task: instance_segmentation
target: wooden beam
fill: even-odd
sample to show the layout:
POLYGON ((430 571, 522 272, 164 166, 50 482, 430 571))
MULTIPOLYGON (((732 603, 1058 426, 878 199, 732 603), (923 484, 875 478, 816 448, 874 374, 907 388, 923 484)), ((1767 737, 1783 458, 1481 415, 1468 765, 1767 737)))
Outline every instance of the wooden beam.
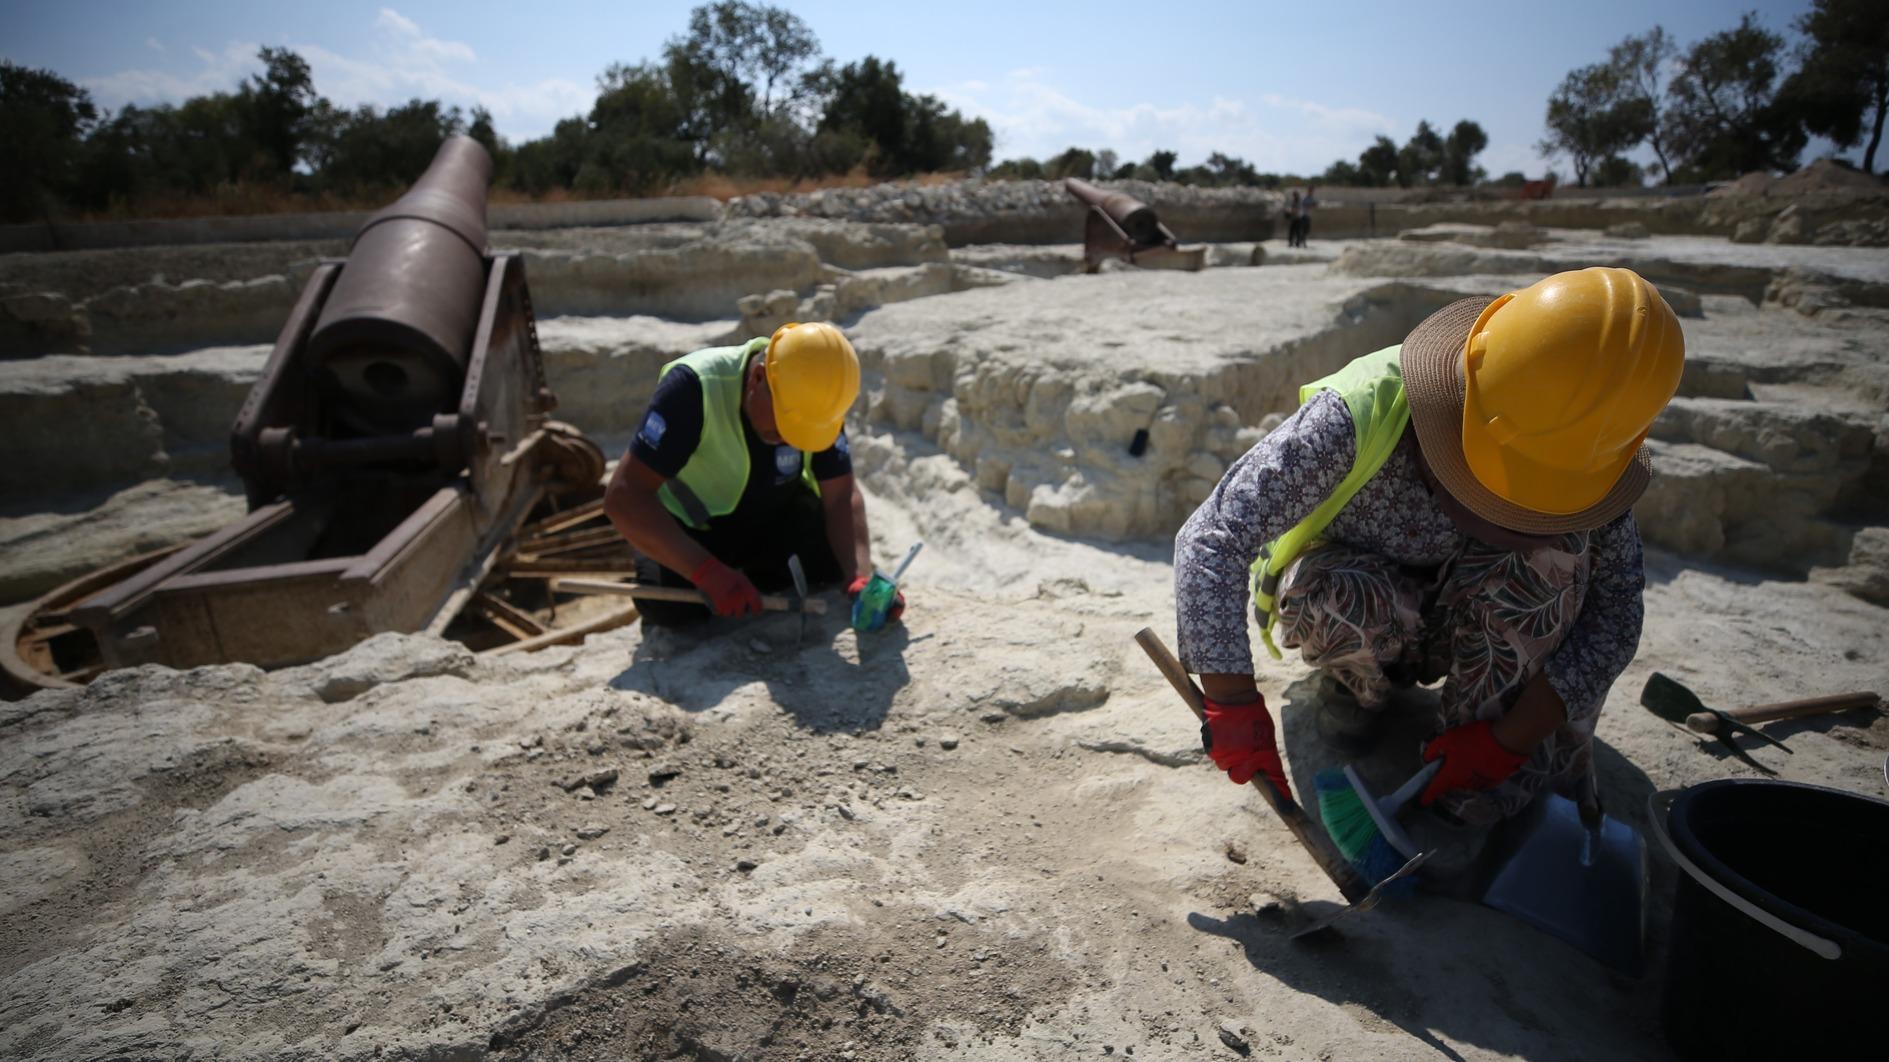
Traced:
POLYGON ((486 650, 479 655, 496 656, 535 651, 539 649, 581 641, 589 635, 618 628, 635 621, 639 616, 638 610, 632 605, 618 611, 605 614, 566 628, 552 630, 538 636, 486 650))
MULTIPOLYGON (((708 604, 708 597, 699 590, 681 587, 671 587, 583 578, 566 578, 552 579, 551 589, 555 592, 639 597, 643 599, 708 604)), ((826 601, 816 598, 801 599, 780 595, 761 595, 763 609, 770 611, 804 612, 816 615, 825 615, 826 601)))
POLYGON ((501 598, 482 590, 473 595, 470 605, 489 620, 518 639, 526 639, 547 633, 548 628, 533 616, 501 598))

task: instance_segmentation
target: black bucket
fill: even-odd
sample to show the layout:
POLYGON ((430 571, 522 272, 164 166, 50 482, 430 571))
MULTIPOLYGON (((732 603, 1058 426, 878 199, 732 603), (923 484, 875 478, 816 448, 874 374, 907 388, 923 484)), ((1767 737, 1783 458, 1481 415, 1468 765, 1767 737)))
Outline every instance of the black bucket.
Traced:
POLYGON ((1652 799, 1650 818, 1655 836, 1680 869, 1672 921, 1662 1016, 1667 1038, 1681 1058, 1881 1058, 1889 960, 1889 802, 1822 787, 1780 781, 1718 780, 1652 799))

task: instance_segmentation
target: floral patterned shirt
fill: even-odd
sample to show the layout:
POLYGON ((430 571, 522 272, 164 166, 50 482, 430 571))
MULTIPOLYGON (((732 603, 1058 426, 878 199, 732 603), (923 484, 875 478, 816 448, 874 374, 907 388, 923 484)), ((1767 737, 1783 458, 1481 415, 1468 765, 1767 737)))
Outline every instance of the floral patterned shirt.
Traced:
MULTIPOLYGON (((1333 493, 1354 463, 1355 435, 1348 409, 1336 391, 1318 393, 1232 465, 1209 498, 1193 513, 1176 537, 1174 558, 1179 659, 1192 673, 1253 673, 1247 618, 1249 568, 1261 548, 1306 517, 1333 493)), ((1579 620, 1544 665, 1548 680, 1566 704, 1570 722, 1590 727, 1612 684, 1636 653, 1643 619, 1644 552, 1630 512, 1590 534, 1587 589, 1579 620)), ((1468 541, 1435 501, 1417 468, 1415 433, 1408 430, 1382 469, 1355 494, 1324 532, 1324 539, 1373 552, 1412 567, 1436 567, 1448 561, 1468 541)))

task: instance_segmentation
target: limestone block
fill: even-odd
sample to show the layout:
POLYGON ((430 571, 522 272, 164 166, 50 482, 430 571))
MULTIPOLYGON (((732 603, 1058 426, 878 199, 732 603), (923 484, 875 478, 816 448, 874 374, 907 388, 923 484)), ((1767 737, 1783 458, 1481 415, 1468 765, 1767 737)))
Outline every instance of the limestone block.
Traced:
POLYGON ((90 325, 86 315, 65 296, 56 292, 12 292, 0 297, 0 358, 66 353, 80 354, 89 352, 90 325))
POLYGON ((1546 241, 1547 236, 1541 229, 1529 222, 1516 220, 1505 220, 1496 225, 1489 239, 1489 246, 1508 249, 1524 249, 1546 241))
POLYGON ((955 277, 950 263, 939 261, 920 265, 871 269, 849 274, 838 279, 834 288, 839 315, 848 315, 889 303, 945 293, 953 290, 955 277))
POLYGON ((1211 268, 1249 267, 1263 264, 1265 257, 1265 250, 1263 244, 1253 243, 1215 243, 1205 245, 1205 265, 1211 268))
POLYGON ((1770 229, 1770 219, 1766 217, 1753 217, 1739 222, 1730 237, 1733 243, 1749 244, 1762 242, 1770 229))
POLYGON ((1819 518, 1835 495, 1831 477, 1780 475, 1761 463, 1697 444, 1648 441, 1658 473, 1633 511, 1649 543, 1701 559, 1728 561, 1803 575, 1814 564, 1840 562, 1846 541, 1839 527, 1819 518))
POLYGON ((23 378, 16 371, 0 375, 0 445, 0 502, 16 504, 29 498, 46 499, 90 491, 106 485, 122 485, 165 474, 170 460, 164 449, 163 426, 135 382, 124 374, 87 374, 85 363, 92 358, 56 356, 31 362, 36 378, 23 378))
POLYGON ((1786 208, 1774 219, 1765 236, 1764 242, 1775 244, 1798 243, 1806 242, 1805 231, 1806 227, 1804 217, 1795 203, 1786 208))
MULTIPOLYGON (((772 222, 770 228, 810 244, 823 262, 849 271, 950 261, 942 226, 892 223, 858 223, 819 218, 796 218, 772 222)), ((739 227, 731 224, 729 231, 739 231, 739 227)))
POLYGON ((1813 568, 1811 575, 1812 580, 1836 586, 1863 600, 1889 608, 1889 527, 1865 527, 1856 531, 1851 543, 1846 565, 1813 568))
POLYGON ((1653 437, 1669 441, 1694 442, 1759 462, 1776 471, 1797 474, 1833 474, 1831 488, 1841 479, 1861 475, 1867 466, 1874 441, 1871 423, 1785 403, 1676 397, 1654 424, 1653 437))
POLYGON ((740 328, 744 338, 770 335, 780 327, 794 320, 800 301, 798 294, 791 289, 778 289, 762 294, 751 294, 737 300, 736 307, 741 316, 740 328))
POLYGON ((1650 238, 1650 232, 1643 222, 1635 221, 1629 221, 1608 225, 1603 231, 1608 238, 1631 240, 1642 240, 1650 238))
POLYGON ((1688 356, 1685 361, 1678 392, 1678 396, 1743 401, 1751 399, 1747 369, 1743 365, 1697 356, 1688 356))
POLYGON ((221 283, 191 279, 177 285, 157 282, 113 289, 87 300, 83 307, 92 331, 90 347, 94 354, 162 354, 221 344, 254 344, 274 341, 298 294, 285 276, 275 275, 221 283))
POLYGON ((1699 295, 1691 291, 1670 285, 1665 285, 1658 288, 1662 297, 1678 317, 1696 319, 1704 317, 1702 300, 1699 295))
POLYGON ((1079 396, 1070 402, 1064 421, 1067 437, 1080 447, 1102 450, 1118 450, 1127 446, 1137 430, 1147 429, 1167 392, 1151 383, 1135 382, 1109 391, 1079 396))

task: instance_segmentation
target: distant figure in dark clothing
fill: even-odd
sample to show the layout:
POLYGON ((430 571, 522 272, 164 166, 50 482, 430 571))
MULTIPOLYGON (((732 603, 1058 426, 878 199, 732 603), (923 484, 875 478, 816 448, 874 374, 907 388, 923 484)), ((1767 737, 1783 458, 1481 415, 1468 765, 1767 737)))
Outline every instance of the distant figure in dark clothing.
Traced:
POLYGON ((1309 186, 1307 191, 1300 203, 1298 226, 1297 246, 1305 248, 1309 229, 1311 214, 1317 203, 1315 186, 1309 186))
POLYGON ((1299 246, 1299 237, 1301 221, 1301 197, 1298 191, 1294 190, 1284 212, 1287 222, 1287 229, 1288 247, 1294 247, 1299 246))

